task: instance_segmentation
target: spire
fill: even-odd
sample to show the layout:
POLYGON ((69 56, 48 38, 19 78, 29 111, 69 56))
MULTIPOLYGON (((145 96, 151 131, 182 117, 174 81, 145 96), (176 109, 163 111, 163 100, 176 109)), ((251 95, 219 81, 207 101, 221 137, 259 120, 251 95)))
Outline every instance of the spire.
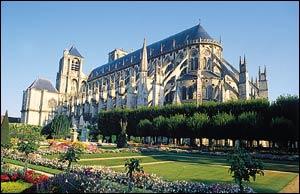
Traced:
POLYGON ((241 65, 242 64, 241 57, 240 55, 239 60, 239 65, 241 65))
POLYGON ((246 58, 244 53, 243 65, 244 64, 246 64, 246 58))
POLYGON ((146 40, 144 37, 144 41, 142 51, 141 66, 141 70, 139 71, 143 72, 147 72, 148 65, 147 60, 147 51, 146 44, 146 40))
POLYGON ((251 83, 253 83, 253 76, 251 76, 251 83))
POLYGON ((219 42, 221 45, 222 41, 221 36, 220 37, 219 42))
POLYGON ((264 72, 266 78, 266 66, 264 66, 264 72))
POLYGON ((261 73, 260 66, 259 66, 258 79, 261 80, 261 73))

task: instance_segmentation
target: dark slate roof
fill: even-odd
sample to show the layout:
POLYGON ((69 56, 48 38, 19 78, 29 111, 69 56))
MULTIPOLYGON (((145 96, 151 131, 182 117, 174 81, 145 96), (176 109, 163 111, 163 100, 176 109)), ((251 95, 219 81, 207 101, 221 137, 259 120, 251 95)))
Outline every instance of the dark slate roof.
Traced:
POLYGON ((32 88, 40 90, 48 90, 50 92, 56 93, 59 91, 55 90, 57 89, 53 87, 52 83, 48 80, 40 78, 36 79, 28 88, 28 89, 32 89, 32 88))
POLYGON ((76 48, 75 46, 72 46, 69 51, 70 56, 71 55, 81 57, 79 58, 84 58, 79 52, 76 48))
MULTIPOLYGON (((183 31, 167 38, 147 46, 147 50, 148 60, 164 53, 170 52, 175 49, 174 46, 178 48, 188 44, 188 42, 199 39, 199 38, 204 39, 212 39, 208 33, 204 29, 200 24, 199 24, 191 28, 183 31), (151 50, 151 55, 149 54, 151 50)), ((88 81, 92 80, 99 77, 103 76, 103 75, 115 70, 131 66, 131 65, 139 63, 140 61, 142 49, 139 49, 135 51, 126 55, 125 56, 103 65, 94 69, 90 74, 88 78, 88 81)))

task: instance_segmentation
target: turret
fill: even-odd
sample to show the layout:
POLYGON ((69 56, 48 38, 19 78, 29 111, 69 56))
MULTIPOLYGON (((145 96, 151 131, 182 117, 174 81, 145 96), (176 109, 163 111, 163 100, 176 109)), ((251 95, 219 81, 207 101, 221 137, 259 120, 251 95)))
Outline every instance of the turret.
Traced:
POLYGON ((262 98, 268 98, 268 85, 266 77, 266 65, 264 68, 264 72, 261 72, 260 70, 260 66, 259 69, 259 81, 258 85, 259 83, 258 89, 259 87, 259 96, 262 98))
POLYGON ((249 99, 250 97, 249 95, 250 91, 249 78, 246 63, 246 58, 244 54, 243 62, 240 56, 239 67, 240 72, 239 75, 239 91, 240 99, 249 99))
POLYGON ((146 43, 146 39, 144 39, 144 41, 141 56, 140 71, 140 75, 138 87, 138 93, 137 106, 147 106, 148 104, 148 99, 147 82, 147 73, 148 69, 147 52, 146 43))

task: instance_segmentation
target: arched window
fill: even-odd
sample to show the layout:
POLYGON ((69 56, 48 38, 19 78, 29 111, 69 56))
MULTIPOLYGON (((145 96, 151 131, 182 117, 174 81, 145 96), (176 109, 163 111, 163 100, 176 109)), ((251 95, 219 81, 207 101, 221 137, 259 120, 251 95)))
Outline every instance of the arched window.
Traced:
POLYGON ((77 80, 73 79, 72 81, 71 88, 71 93, 73 94, 77 94, 78 92, 78 85, 77 80))
POLYGON ((212 70, 212 61, 210 57, 207 61, 206 69, 208 70, 212 70))
POLYGON ((197 70, 198 68, 198 58, 196 57, 197 58, 192 58, 191 61, 191 70, 197 70))
POLYGON ((212 97, 212 95, 213 89, 211 85, 210 84, 207 88, 207 99, 211 99, 212 97))
POLYGON ((186 90, 187 92, 187 90, 185 86, 183 86, 182 89, 182 100, 186 100, 187 96, 186 92, 187 94, 186 90))
POLYGON ((188 99, 193 99, 194 87, 192 86, 191 85, 188 89, 188 99))

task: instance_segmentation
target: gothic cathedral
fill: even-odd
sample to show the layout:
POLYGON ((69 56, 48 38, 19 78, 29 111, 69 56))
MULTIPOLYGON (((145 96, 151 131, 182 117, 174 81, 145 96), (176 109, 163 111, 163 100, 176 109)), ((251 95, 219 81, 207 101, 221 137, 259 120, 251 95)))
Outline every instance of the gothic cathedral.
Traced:
POLYGON ((66 114, 72 117, 73 124, 78 126, 80 117, 84 115, 85 121, 91 121, 100 110, 110 110, 114 108, 134 108, 142 106, 162 106, 166 104, 179 104, 189 102, 195 102, 200 103, 208 101, 224 102, 229 100, 242 99, 268 98, 268 86, 265 67, 262 73, 259 67, 258 78, 249 80, 246 57, 239 59, 239 70, 223 58, 223 49, 221 41, 214 40, 200 24, 147 46, 145 38, 142 49, 129 53, 121 49, 116 49, 109 53, 108 63, 95 68, 87 77, 83 72, 82 67, 84 58, 73 45, 69 50, 64 50, 63 55, 59 62, 59 69, 56 80, 56 89, 48 79, 38 78, 23 92, 23 100, 21 114, 21 122, 30 124, 43 126, 52 120, 55 114, 66 114))

